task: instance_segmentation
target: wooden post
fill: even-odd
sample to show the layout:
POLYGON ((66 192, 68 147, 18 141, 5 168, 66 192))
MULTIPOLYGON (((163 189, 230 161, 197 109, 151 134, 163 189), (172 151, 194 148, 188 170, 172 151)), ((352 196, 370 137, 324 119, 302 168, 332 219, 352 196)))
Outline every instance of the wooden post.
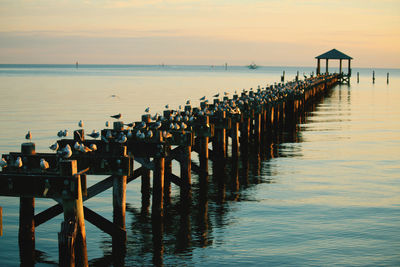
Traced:
POLYGON ((389 73, 387 73, 387 84, 389 84, 389 73))
POLYGON ((232 149, 232 157, 234 158, 238 158, 239 156, 239 122, 235 121, 232 121, 232 126, 231 133, 232 145, 231 143, 232 149))
POLYGON ((181 149, 180 173, 181 178, 188 187, 184 186, 180 187, 181 191, 180 190, 181 198, 184 203, 189 203, 188 199, 190 199, 191 193, 191 188, 190 190, 191 184, 191 146, 182 146, 181 149))
POLYGON ((254 124, 254 139, 255 143, 259 145, 261 140, 261 114, 259 113, 255 113, 254 116, 255 123, 254 124))
POLYGON ((320 76, 320 60, 318 57, 317 62, 317 72, 316 70, 318 76, 319 74, 320 76))
MULTIPOLYGON (((125 224, 126 200, 126 190, 127 176, 121 175, 114 175, 113 178, 113 223, 117 226, 125 230, 126 229, 125 224)), ((112 237, 112 246, 113 254, 115 254, 114 252, 118 251, 117 255, 121 255, 121 251, 125 251, 126 239, 126 235, 124 236, 115 233, 112 237)))
MULTIPOLYGON (((200 148, 199 151, 199 155, 200 167, 203 172, 207 175, 208 175, 208 159, 209 155, 208 151, 209 137, 207 136, 200 136, 199 139, 199 144, 200 148)), ((199 120, 202 120, 202 125, 209 125, 209 117, 207 116, 203 116, 199 117, 199 120)))
MULTIPOLYGON (((34 219, 35 199, 32 197, 20 197, 19 222, 19 242, 20 256, 21 266, 26 265, 24 266, 34 265, 35 261, 35 226, 34 219)), ((21 153, 24 155, 35 155, 35 143, 23 143, 21 146, 21 153)))
POLYGON ((326 59, 326 74, 328 74, 329 73, 328 68, 328 59, 326 59))
POLYGON ((341 76, 342 72, 342 59, 340 59, 339 62, 340 62, 339 67, 339 73, 341 76))
POLYGON ((155 157, 154 160, 153 181, 153 190, 152 213, 152 217, 156 218, 164 216, 163 215, 163 198, 164 176, 165 158, 163 157, 155 157))
MULTIPOLYGON (((64 195, 62 200, 63 204, 64 216, 64 222, 68 224, 71 222, 76 223, 77 230, 76 231, 76 237, 74 249, 75 249, 75 262, 77 266, 88 266, 87 248, 86 243, 86 238, 84 216, 80 176, 76 176, 76 180, 72 182, 78 183, 76 187, 77 193, 77 198, 70 195, 67 189, 64 190, 63 195, 64 195)), ((77 160, 61 160, 60 163, 60 170, 62 176, 74 176, 77 172, 77 160)), ((60 239, 63 236, 62 231, 59 236, 59 250, 60 257, 62 254, 61 250, 65 249, 60 245, 68 243, 60 239)), ((70 188, 72 187, 71 182, 65 181, 64 185, 70 188)), ((67 266, 68 263, 60 262, 60 266, 67 266)))
POLYGON ((359 83, 359 72, 357 72, 357 83, 359 83))
POLYGON ((351 59, 349 59, 348 62, 348 76, 351 77, 351 59))
POLYGON ((171 180, 166 178, 172 173, 172 161, 167 159, 165 159, 165 168, 164 191, 164 202, 166 203, 170 203, 171 199, 171 180))
POLYGON ((375 82, 375 71, 373 71, 373 73, 372 80, 374 84, 375 82))
POLYGON ((209 137, 199 137, 200 152, 199 155, 200 167, 202 171, 204 171, 205 174, 208 175, 208 159, 209 155, 208 150, 209 137))
POLYGON ((150 170, 144 168, 143 175, 142 173, 141 180, 141 184, 142 204, 142 209, 141 207, 142 212, 147 213, 150 205, 150 170))

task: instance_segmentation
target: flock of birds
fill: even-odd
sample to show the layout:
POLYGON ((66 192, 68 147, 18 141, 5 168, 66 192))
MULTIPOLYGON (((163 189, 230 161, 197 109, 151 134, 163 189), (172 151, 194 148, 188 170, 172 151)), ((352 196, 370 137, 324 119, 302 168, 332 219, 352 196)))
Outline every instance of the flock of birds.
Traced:
MULTIPOLYGON (((314 82, 314 78, 308 78, 301 81, 295 81, 276 84, 263 88, 243 90, 240 97, 235 90, 235 97, 231 98, 228 97, 229 93, 225 92, 224 97, 222 101, 217 101, 213 104, 209 105, 205 95, 198 100, 205 103, 198 108, 183 110, 181 105, 177 110, 170 110, 169 104, 164 107, 171 112, 168 118, 157 113, 151 117, 151 123, 142 122, 123 124, 127 127, 127 131, 116 132, 106 128, 105 136, 101 135, 99 131, 93 130, 88 136, 94 139, 100 138, 107 143, 113 140, 121 144, 125 143, 128 139, 135 138, 139 140, 151 139, 157 131, 161 131, 163 137, 168 139, 172 132, 183 131, 191 127, 197 118, 204 115, 211 116, 220 111, 224 111, 230 114, 240 114, 247 107, 261 105, 268 103, 275 103, 281 101, 285 101, 289 98, 295 98, 304 95, 304 89, 314 82)), ((72 148, 68 144, 64 147, 60 149, 58 141, 48 147, 59 156, 65 159, 70 158, 73 154, 73 149, 79 153, 87 153, 97 151, 97 146, 93 143, 89 147, 77 141, 72 148)), ((49 164, 43 157, 40 161, 40 168, 44 170, 49 169, 49 164)), ((21 157, 17 157, 13 166, 20 169, 23 165, 21 157)), ((68 130, 60 130, 57 135, 60 139, 68 136, 68 130)), ((7 162, 3 157, 0 161, 0 167, 7 167, 7 162)), ((29 130, 25 137, 28 141, 32 141, 32 135, 29 130)), ((109 117, 118 120, 122 118, 121 113, 109 117)), ((84 123, 81 119, 78 124, 79 128, 84 128, 84 123)), ((151 112, 148 106, 144 111, 148 114, 151 112)), ((214 98, 219 99, 220 93, 213 95, 214 98)), ((110 123, 107 121, 104 126, 110 127, 110 123)), ((186 103, 186 105, 191 105, 190 99, 186 103)))

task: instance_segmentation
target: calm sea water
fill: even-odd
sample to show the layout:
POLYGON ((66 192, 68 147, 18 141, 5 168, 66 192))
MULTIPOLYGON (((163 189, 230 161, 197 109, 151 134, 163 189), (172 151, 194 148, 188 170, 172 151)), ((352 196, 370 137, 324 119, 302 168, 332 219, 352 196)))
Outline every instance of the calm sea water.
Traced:
MULTIPOLYGON (((160 258, 165 265, 204 266, 234 265, 285 266, 400 266, 400 70, 376 69, 376 82, 372 85, 372 69, 353 69, 353 73, 360 72, 360 84, 354 74, 350 86, 337 86, 290 132, 284 135, 270 147, 263 148, 264 153, 270 156, 260 158, 253 156, 246 161, 241 160, 238 171, 229 164, 223 172, 211 174, 206 194, 199 186, 197 176, 193 175, 193 208, 190 214, 180 214, 175 207, 178 197, 177 189, 173 188, 173 197, 166 216, 161 246, 153 239, 150 215, 141 213, 140 180, 130 183, 127 188, 127 218, 128 244, 125 266, 151 265, 160 258), (386 83, 386 72, 390 72, 390 84, 386 83), (218 182, 217 176, 223 175, 225 182, 218 182)), ((152 113, 160 112, 166 104, 176 108, 190 98, 195 106, 203 95, 209 97, 218 92, 241 90, 278 82, 284 69, 287 81, 293 79, 297 70, 308 75, 315 68, 263 67, 255 70, 239 67, 179 66, 81 66, 77 69, 69 65, 0 65, 0 153, 19 151, 27 131, 31 130, 38 152, 49 152, 48 147, 57 139, 56 134, 61 129, 75 130, 80 119, 84 120, 86 132, 103 128, 110 115, 121 112, 126 122, 138 120, 146 107, 150 107, 152 113)), ((0 266, 19 266, 18 237, 18 216, 19 198, 0 197, 0 204, 3 208, 3 235, 0 239, 0 266)), ((37 266, 57 265, 58 257, 57 233, 63 216, 58 217, 36 228, 36 247, 40 255, 37 266)), ((86 221, 88 252, 91 265, 101 266, 110 262, 111 238, 86 221)), ((112 220, 112 198, 109 190, 84 203, 90 208, 112 220)), ((55 203, 51 200, 36 199, 36 212, 41 211, 55 203)), ((89 186, 103 177, 89 176, 89 186)))

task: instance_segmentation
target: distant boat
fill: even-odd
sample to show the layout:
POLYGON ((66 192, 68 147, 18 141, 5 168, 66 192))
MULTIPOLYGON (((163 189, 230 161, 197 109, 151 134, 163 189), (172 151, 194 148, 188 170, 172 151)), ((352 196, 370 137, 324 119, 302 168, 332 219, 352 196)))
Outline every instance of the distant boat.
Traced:
POLYGON ((257 69, 258 67, 254 62, 252 63, 246 67, 250 68, 248 69, 257 69))

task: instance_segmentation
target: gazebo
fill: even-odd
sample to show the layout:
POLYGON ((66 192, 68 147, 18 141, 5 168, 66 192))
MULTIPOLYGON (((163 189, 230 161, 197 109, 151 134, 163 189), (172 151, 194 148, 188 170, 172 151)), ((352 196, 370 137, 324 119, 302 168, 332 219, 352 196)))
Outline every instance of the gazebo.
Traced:
POLYGON ((325 58, 326 62, 326 73, 329 73, 328 68, 328 62, 330 59, 333 60, 338 60, 340 61, 339 68, 339 72, 341 75, 341 82, 345 82, 349 83, 349 79, 351 75, 351 61, 353 58, 335 49, 333 49, 316 57, 317 61, 317 75, 321 73, 320 70, 320 60, 325 58), (348 60, 348 73, 343 75, 342 70, 342 60, 348 60))

